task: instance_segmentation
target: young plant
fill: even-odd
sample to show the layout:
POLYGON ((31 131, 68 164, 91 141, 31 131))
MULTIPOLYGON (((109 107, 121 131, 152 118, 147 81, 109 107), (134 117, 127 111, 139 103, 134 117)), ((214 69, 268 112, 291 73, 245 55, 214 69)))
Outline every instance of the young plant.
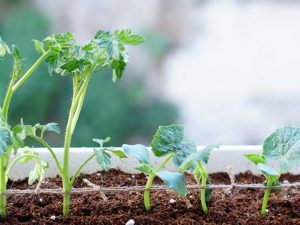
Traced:
MULTIPOLYGON (((36 49, 42 54, 49 52, 46 59, 51 74, 56 73, 64 76, 68 76, 72 79, 73 85, 73 95, 67 123, 64 144, 63 166, 58 166, 61 173, 63 184, 64 197, 63 206, 63 212, 64 216, 69 215, 71 188, 75 179, 84 165, 90 161, 91 159, 100 154, 94 154, 89 157, 81 164, 72 179, 70 178, 69 167, 69 154, 72 138, 84 101, 88 86, 93 74, 108 67, 112 68, 113 76, 113 82, 121 78, 126 65, 128 61, 128 55, 125 49, 125 45, 137 45, 144 42, 143 37, 132 34, 130 30, 117 30, 111 34, 104 31, 98 31, 92 40, 88 43, 82 46, 78 45, 75 40, 73 35, 70 33, 59 34, 48 37, 41 42, 36 42, 36 49)), ((108 155, 104 154, 99 157, 108 155)), ((104 157, 103 160, 108 159, 104 157)), ((98 161, 100 160, 98 156, 98 161)))
POLYGON ((12 152, 16 155, 19 148, 24 147, 24 141, 26 137, 26 127, 23 122, 13 127, 8 124, 8 112, 12 97, 15 93, 33 73, 41 63, 50 53, 50 51, 45 51, 41 56, 24 74, 22 73, 23 65, 23 60, 17 47, 13 44, 10 48, 0 37, 0 60, 6 55, 12 55, 13 59, 13 67, 9 84, 3 103, 2 107, 0 107, 0 216, 3 221, 6 217, 6 189, 8 177, 15 163, 19 161, 24 163, 34 159, 36 163, 35 170, 29 174, 29 182, 30 184, 37 180, 41 181, 44 175, 44 170, 47 166, 46 163, 41 160, 38 155, 26 148, 20 156, 16 156, 9 164, 11 158, 12 152))
POLYGON ((123 149, 127 155, 135 157, 140 163, 135 169, 140 171, 149 176, 145 187, 144 196, 144 204, 146 211, 151 211, 150 198, 150 190, 155 177, 157 176, 168 186, 177 192, 181 196, 185 196, 187 193, 186 183, 184 175, 182 173, 174 172, 167 171, 163 169, 168 162, 172 159, 174 164, 179 167, 185 159, 193 152, 196 151, 196 145, 190 141, 185 138, 184 134, 184 130, 182 126, 174 125, 168 126, 160 126, 153 138, 151 144, 151 149, 154 155, 158 157, 166 156, 163 162, 156 168, 151 165, 149 155, 148 149, 144 146, 139 144, 137 145, 123 145, 123 149))
POLYGON ((184 172, 187 170, 192 171, 195 179, 197 183, 200 187, 200 198, 202 209, 204 213, 208 213, 208 209, 206 203, 210 201, 211 191, 212 190, 206 190, 206 186, 209 182, 210 183, 207 172, 205 166, 208 162, 212 149, 217 148, 220 146, 218 145, 210 145, 198 151, 193 153, 184 161, 180 167, 180 172, 184 172))
POLYGON ((248 159, 255 164, 260 171, 265 177, 267 181, 266 187, 261 209, 261 213, 263 216, 266 215, 266 211, 270 193, 274 188, 271 187, 279 185, 279 179, 281 174, 288 171, 295 166, 299 165, 300 161, 300 128, 292 126, 287 126, 282 128, 278 129, 267 138, 265 140, 263 146, 263 150, 262 154, 244 154, 248 159))

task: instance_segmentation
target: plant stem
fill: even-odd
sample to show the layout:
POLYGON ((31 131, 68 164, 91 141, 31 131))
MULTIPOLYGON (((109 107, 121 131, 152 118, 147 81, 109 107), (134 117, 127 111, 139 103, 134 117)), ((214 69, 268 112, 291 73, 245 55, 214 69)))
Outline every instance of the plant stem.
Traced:
POLYGON ((263 201, 261 211, 261 213, 264 217, 266 214, 266 210, 269 198, 270 192, 271 191, 272 183, 273 183, 271 179, 268 179, 267 184, 267 186, 265 190, 263 201))
POLYGON ((201 174, 201 183, 200 198, 202 209, 205 214, 209 213, 208 212, 208 209, 206 203, 205 194, 206 190, 207 178, 207 174, 205 169, 200 161, 197 161, 201 174))
POLYGON ((6 180, 5 173, 6 169, 5 162, 5 155, 0 158, 0 213, 1 219, 2 221, 6 219, 6 180))
POLYGON ((174 155, 176 153, 172 152, 154 172, 153 174, 150 174, 145 187, 144 196, 144 204, 146 212, 151 210, 150 195, 150 190, 155 177, 156 177, 156 173, 158 173, 161 169, 165 167, 165 166, 168 162, 174 155))
POLYGON ((71 180, 71 184, 72 186, 74 182, 77 176, 78 177, 80 173, 80 172, 85 165, 92 159, 94 158, 95 154, 93 154, 85 160, 78 168, 74 174, 71 180))
POLYGON ((27 136, 32 138, 39 142, 46 148, 47 148, 52 156, 52 157, 54 160, 57 168, 62 175, 62 169, 57 157, 54 152, 50 146, 46 141, 41 138, 34 135, 32 135, 28 134, 27 136))
POLYGON ((17 82, 17 83, 14 84, 12 88, 13 93, 23 84, 38 67, 43 61, 50 53, 50 50, 49 50, 45 52, 40 57, 29 69, 17 82))

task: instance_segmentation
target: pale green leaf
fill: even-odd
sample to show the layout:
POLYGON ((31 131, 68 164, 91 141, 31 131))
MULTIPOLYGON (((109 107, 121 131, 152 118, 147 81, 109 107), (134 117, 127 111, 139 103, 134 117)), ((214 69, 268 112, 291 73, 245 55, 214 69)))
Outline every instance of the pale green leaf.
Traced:
POLYGON ((186 181, 184 175, 181 173, 165 171, 161 171, 156 174, 156 175, 162 179, 165 184, 174 190, 181 196, 185 196, 187 193, 186 181))
POLYGON ((138 144, 134 145, 130 145, 124 144, 122 147, 127 155, 131 156, 135 158, 141 163, 150 164, 149 154, 148 150, 144 145, 138 144))
POLYGON ((143 163, 140 164, 135 167, 136 170, 142 171, 141 172, 146 174, 149 175, 154 173, 153 167, 149 164, 143 163))

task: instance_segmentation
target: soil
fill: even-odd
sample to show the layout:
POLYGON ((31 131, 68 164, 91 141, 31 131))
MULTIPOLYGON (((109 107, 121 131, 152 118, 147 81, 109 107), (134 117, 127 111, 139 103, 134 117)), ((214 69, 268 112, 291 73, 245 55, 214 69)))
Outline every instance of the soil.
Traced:
MULTIPOLYGON (((268 207, 269 212, 264 218, 260 214, 260 208, 263 195, 263 190, 253 189, 233 189, 230 191, 222 189, 213 190, 211 202, 208 203, 209 213, 205 215, 201 210, 198 190, 190 190, 187 196, 192 205, 192 208, 187 208, 185 201, 170 190, 164 191, 151 191, 151 198, 152 212, 145 212, 143 204, 143 192, 125 192, 107 193, 108 200, 104 202, 99 193, 72 194, 71 211, 71 215, 65 218, 62 215, 62 195, 54 194, 42 194, 38 195, 32 194, 12 195, 8 197, 8 216, 6 224, 103 224, 112 225, 125 224, 128 220, 133 219, 136 224, 147 224, 151 225, 162 224, 180 224, 184 225, 195 224, 284 224, 300 224, 300 193, 298 189, 284 190, 271 194, 268 207), (173 199, 177 202, 171 204, 169 199, 173 199)), ((86 178, 93 183, 105 187, 145 185, 146 181, 146 177, 142 174, 131 175, 116 170, 112 170, 106 173, 101 172, 90 175, 81 175, 75 182, 75 187, 87 187, 81 179, 86 178)), ((248 173, 239 174, 235 177, 236 183, 260 183, 264 181, 264 177, 252 175, 249 171, 248 173)), ((226 173, 216 173, 209 176, 213 184, 230 184, 230 179, 226 173)), ((42 185, 42 188, 57 188, 61 187, 61 180, 58 178, 47 178, 42 185)), ((34 188, 34 186, 28 187, 26 180, 15 182, 9 182, 9 189, 21 189, 34 188)), ((285 174, 281 177, 281 181, 287 180, 290 182, 295 182, 300 181, 300 175, 285 174)), ((191 175, 187 175, 187 180, 188 184, 195 184, 191 175)), ((154 184, 163 184, 160 180, 156 179, 154 184)))

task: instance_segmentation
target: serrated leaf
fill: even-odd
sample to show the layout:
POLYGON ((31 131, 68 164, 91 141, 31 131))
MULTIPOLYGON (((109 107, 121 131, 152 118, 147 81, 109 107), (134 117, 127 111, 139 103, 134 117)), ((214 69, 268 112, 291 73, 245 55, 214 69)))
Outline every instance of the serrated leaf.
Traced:
POLYGON ((165 184, 174 190, 181 196, 185 196, 187 194, 187 190, 185 178, 183 174, 181 173, 165 171, 161 171, 156 174, 156 175, 162 179, 165 184))
POLYGON ((273 168, 265 164, 259 163, 258 163, 257 167, 259 167, 257 168, 265 174, 269 176, 273 176, 277 177, 281 175, 273 168))
POLYGON ((26 163, 36 158, 33 156, 37 156, 38 154, 30 149, 31 148, 25 147, 23 150, 21 155, 25 155, 27 156, 22 158, 18 161, 21 163, 26 163))
POLYGON ((300 128, 292 126, 288 126, 278 129, 273 133, 264 141, 263 148, 263 153, 264 157, 268 160, 273 160, 279 163, 281 170, 285 172, 289 170, 300 163, 300 128))
POLYGON ((265 164, 266 162, 266 161, 263 155, 259 154, 255 154, 249 153, 251 154, 244 154, 245 157, 256 165, 258 165, 258 163, 262 163, 265 164))
POLYGON ((110 154, 103 150, 100 150, 94 149, 95 157, 96 155, 96 160, 100 165, 104 171, 108 171, 111 164, 111 158, 110 154))
POLYGON ((130 145, 124 144, 122 147, 127 155, 134 157, 141 163, 150 164, 149 154, 148 150, 144 145, 138 144, 134 145, 130 145))
POLYGON ((154 171, 151 165, 150 164, 142 163, 138 165, 134 168, 137 170, 142 171, 140 172, 150 175, 148 174, 153 174, 154 172, 154 171))
POLYGON ((37 52, 41 54, 43 54, 45 51, 43 47, 43 43, 37 40, 32 40, 34 44, 34 46, 37 52))
POLYGON ((160 126, 153 138, 151 144, 152 150, 155 156, 160 157, 172 152, 176 152, 179 148, 180 144, 184 138, 184 134, 183 127, 178 125, 170 125, 168 126, 160 126))
POLYGON ((8 143, 10 140, 10 134, 8 130, 4 128, 0 128, 0 156, 1 156, 7 151, 7 147, 8 143))
POLYGON ((52 122, 45 125, 42 125, 42 130, 52 132, 56 132, 54 133, 60 134, 60 129, 57 123, 52 122))

